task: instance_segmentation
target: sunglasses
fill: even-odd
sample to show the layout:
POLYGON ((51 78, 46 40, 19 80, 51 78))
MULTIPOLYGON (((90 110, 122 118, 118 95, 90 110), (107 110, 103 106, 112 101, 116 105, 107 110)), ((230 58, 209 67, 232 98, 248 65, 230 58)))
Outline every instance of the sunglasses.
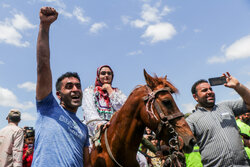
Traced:
POLYGON ((107 71, 101 71, 100 74, 103 75, 107 75, 105 74, 109 75, 111 75, 113 74, 109 71, 105 72, 107 71))

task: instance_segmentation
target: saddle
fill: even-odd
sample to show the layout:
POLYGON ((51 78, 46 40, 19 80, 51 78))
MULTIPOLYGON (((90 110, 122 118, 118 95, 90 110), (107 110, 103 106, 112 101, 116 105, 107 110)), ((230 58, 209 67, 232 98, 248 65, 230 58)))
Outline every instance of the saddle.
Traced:
POLYGON ((104 131, 104 130, 103 128, 105 124, 102 124, 99 129, 97 129, 94 135, 94 136, 91 137, 92 142, 99 152, 100 150, 101 152, 102 147, 101 146, 101 136, 104 131))

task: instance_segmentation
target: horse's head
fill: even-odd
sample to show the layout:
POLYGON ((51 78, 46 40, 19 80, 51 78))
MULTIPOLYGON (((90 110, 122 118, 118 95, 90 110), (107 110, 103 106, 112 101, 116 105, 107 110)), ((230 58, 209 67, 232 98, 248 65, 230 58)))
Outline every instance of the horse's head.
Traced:
POLYGON ((163 77, 165 78, 151 77, 144 69, 144 74, 147 85, 146 87, 147 95, 143 98, 146 108, 146 112, 141 112, 145 124, 156 133, 157 138, 163 140, 166 144, 175 149, 182 149, 186 152, 191 152, 196 141, 188 125, 179 109, 176 104, 172 96, 172 93, 176 93, 179 91, 167 80, 167 76, 163 77))

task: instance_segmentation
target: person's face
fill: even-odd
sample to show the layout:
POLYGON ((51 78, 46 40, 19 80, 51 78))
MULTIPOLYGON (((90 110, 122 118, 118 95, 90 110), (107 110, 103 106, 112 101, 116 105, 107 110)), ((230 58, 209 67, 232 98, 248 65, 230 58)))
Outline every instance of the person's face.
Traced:
POLYGON ((250 118, 250 113, 246 113, 242 115, 243 122, 244 121, 248 121, 250 118))
POLYGON ((156 139, 152 139, 151 142, 155 147, 157 144, 157 140, 156 139))
POLYGON ((151 134, 151 130, 150 129, 146 127, 146 132, 147 134, 151 134))
POLYGON ((212 89, 210 85, 211 84, 209 84, 205 82, 204 83, 200 83, 200 84, 196 86, 196 92, 197 90, 196 94, 193 94, 194 99, 198 102, 200 106, 207 108, 212 108, 214 106, 215 102, 215 94, 212 89))
POLYGON ((29 138, 25 138, 25 142, 27 145, 30 144, 34 144, 34 142, 35 138, 33 137, 27 137, 29 138))
POLYGON ((69 77, 71 78, 64 78, 61 82, 61 90, 57 92, 57 97, 59 98, 60 102, 61 105, 66 109, 70 111, 76 112, 79 106, 81 106, 82 102, 82 93, 81 84, 78 79, 74 77, 69 77))
POLYGON ((102 67, 104 68, 101 68, 99 76, 100 82, 103 84, 111 84, 112 78, 112 73, 110 69, 111 68, 106 67, 102 67))

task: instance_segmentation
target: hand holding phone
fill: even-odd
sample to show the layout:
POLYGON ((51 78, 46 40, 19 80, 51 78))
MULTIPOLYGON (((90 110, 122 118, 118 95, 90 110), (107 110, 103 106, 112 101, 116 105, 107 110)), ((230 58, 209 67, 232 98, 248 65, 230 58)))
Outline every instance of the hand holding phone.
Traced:
POLYGON ((208 79, 211 86, 224 85, 226 82, 227 84, 226 77, 224 76, 220 77, 218 77, 210 78, 208 79))
POLYGON ((28 147, 29 148, 33 148, 33 144, 29 144, 28 147))

